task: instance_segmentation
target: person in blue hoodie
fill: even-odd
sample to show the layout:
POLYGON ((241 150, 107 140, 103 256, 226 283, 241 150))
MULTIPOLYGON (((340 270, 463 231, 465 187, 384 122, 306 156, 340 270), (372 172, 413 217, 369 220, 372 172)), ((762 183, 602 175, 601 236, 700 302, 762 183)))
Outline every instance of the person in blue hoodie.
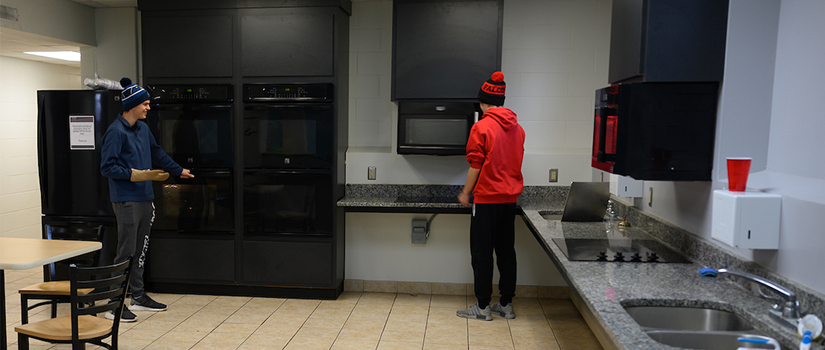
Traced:
MULTIPOLYGON (((115 262, 121 262, 133 255, 133 261, 130 283, 132 301, 129 307, 122 310, 121 321, 134 322, 138 318, 131 311, 165 311, 167 306, 150 298, 144 291, 143 275, 151 228, 154 218, 153 190, 152 181, 165 181, 170 173, 181 178, 193 178, 192 174, 174 161, 160 148, 144 120, 150 108, 150 94, 137 84, 133 84, 129 78, 121 78, 123 111, 108 128, 103 137, 100 169, 102 174, 108 178, 110 197, 117 221, 118 235, 117 252, 115 262), (164 170, 152 169, 153 163, 164 170)), ((115 319, 111 311, 105 316, 109 319, 115 319)))

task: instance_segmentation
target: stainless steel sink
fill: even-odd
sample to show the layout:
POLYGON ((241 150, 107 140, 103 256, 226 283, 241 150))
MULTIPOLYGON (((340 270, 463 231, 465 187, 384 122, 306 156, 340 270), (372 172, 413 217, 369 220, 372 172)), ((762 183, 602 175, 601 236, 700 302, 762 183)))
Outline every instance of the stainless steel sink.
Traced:
POLYGON ((738 338, 745 338, 772 339, 753 327, 753 325, 742 317, 731 312, 708 308, 667 306, 624 306, 626 312, 641 326, 643 331, 656 341, 660 343, 681 348, 714 350, 718 349, 759 348, 773 349, 773 345, 745 342, 740 342, 738 338))
POLYGON ((677 347, 694 349, 719 350, 730 350, 740 348, 773 349, 774 347, 768 344, 760 344, 737 341, 741 337, 764 339, 772 339, 767 337, 748 333, 732 332, 679 331, 673 330, 652 330, 647 332, 650 337, 660 343, 677 347))
POLYGON ((755 329, 748 321, 733 313, 716 309, 684 307, 654 306, 629 306, 624 308, 640 326, 647 328, 678 330, 707 331, 750 331, 755 329))

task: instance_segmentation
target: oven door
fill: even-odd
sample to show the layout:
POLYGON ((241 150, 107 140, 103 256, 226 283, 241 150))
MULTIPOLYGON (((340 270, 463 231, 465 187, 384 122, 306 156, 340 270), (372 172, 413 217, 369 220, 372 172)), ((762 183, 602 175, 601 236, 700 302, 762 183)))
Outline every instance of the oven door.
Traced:
POLYGON ((322 171, 257 170, 244 172, 244 234, 261 235, 279 234, 298 235, 331 235, 333 224, 333 208, 335 204, 332 191, 333 178, 329 171, 322 171))
POLYGON ((333 105, 326 103, 306 103, 302 104, 248 104, 244 111, 244 160, 246 168, 311 169, 329 169, 332 165, 334 146, 334 114, 333 105))
POLYGON ((232 106, 228 104, 165 104, 152 105, 146 121, 161 148, 177 163, 186 168, 231 168, 233 164, 232 119, 232 106))
POLYGON ((167 181, 154 183, 155 202, 155 220, 153 224, 153 230, 161 230, 185 232, 234 232, 234 219, 233 178, 230 170, 215 170, 193 169, 194 178, 183 179, 178 177, 170 177, 167 181))

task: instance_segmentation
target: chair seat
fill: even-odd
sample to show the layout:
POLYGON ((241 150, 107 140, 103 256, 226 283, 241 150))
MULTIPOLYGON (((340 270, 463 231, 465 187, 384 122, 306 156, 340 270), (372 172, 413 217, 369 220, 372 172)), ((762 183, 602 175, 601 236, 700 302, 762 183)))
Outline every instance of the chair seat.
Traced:
MULTIPOLYGON (((72 341, 71 326, 71 316, 63 316, 29 324, 21 325, 14 328, 16 332, 39 338, 60 341, 72 341)), ((113 321, 98 317, 88 315, 78 316, 79 332, 79 339, 90 339, 108 335, 112 329, 113 321)))
MULTIPOLYGON (((39 283, 22 288, 17 291, 21 294, 55 295, 70 295, 70 281, 51 281, 49 282, 45 282, 39 283)), ((85 295, 93 291, 93 289, 79 289, 77 293, 85 295)))

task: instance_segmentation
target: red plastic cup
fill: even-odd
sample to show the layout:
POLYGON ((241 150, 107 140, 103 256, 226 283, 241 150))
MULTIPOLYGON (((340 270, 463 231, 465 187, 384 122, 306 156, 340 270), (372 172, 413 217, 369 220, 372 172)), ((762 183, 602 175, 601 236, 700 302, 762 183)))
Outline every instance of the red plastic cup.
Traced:
POLYGON ((729 190, 736 192, 744 192, 745 190, 752 158, 746 157, 729 157, 727 160, 727 165, 729 184, 729 190))

